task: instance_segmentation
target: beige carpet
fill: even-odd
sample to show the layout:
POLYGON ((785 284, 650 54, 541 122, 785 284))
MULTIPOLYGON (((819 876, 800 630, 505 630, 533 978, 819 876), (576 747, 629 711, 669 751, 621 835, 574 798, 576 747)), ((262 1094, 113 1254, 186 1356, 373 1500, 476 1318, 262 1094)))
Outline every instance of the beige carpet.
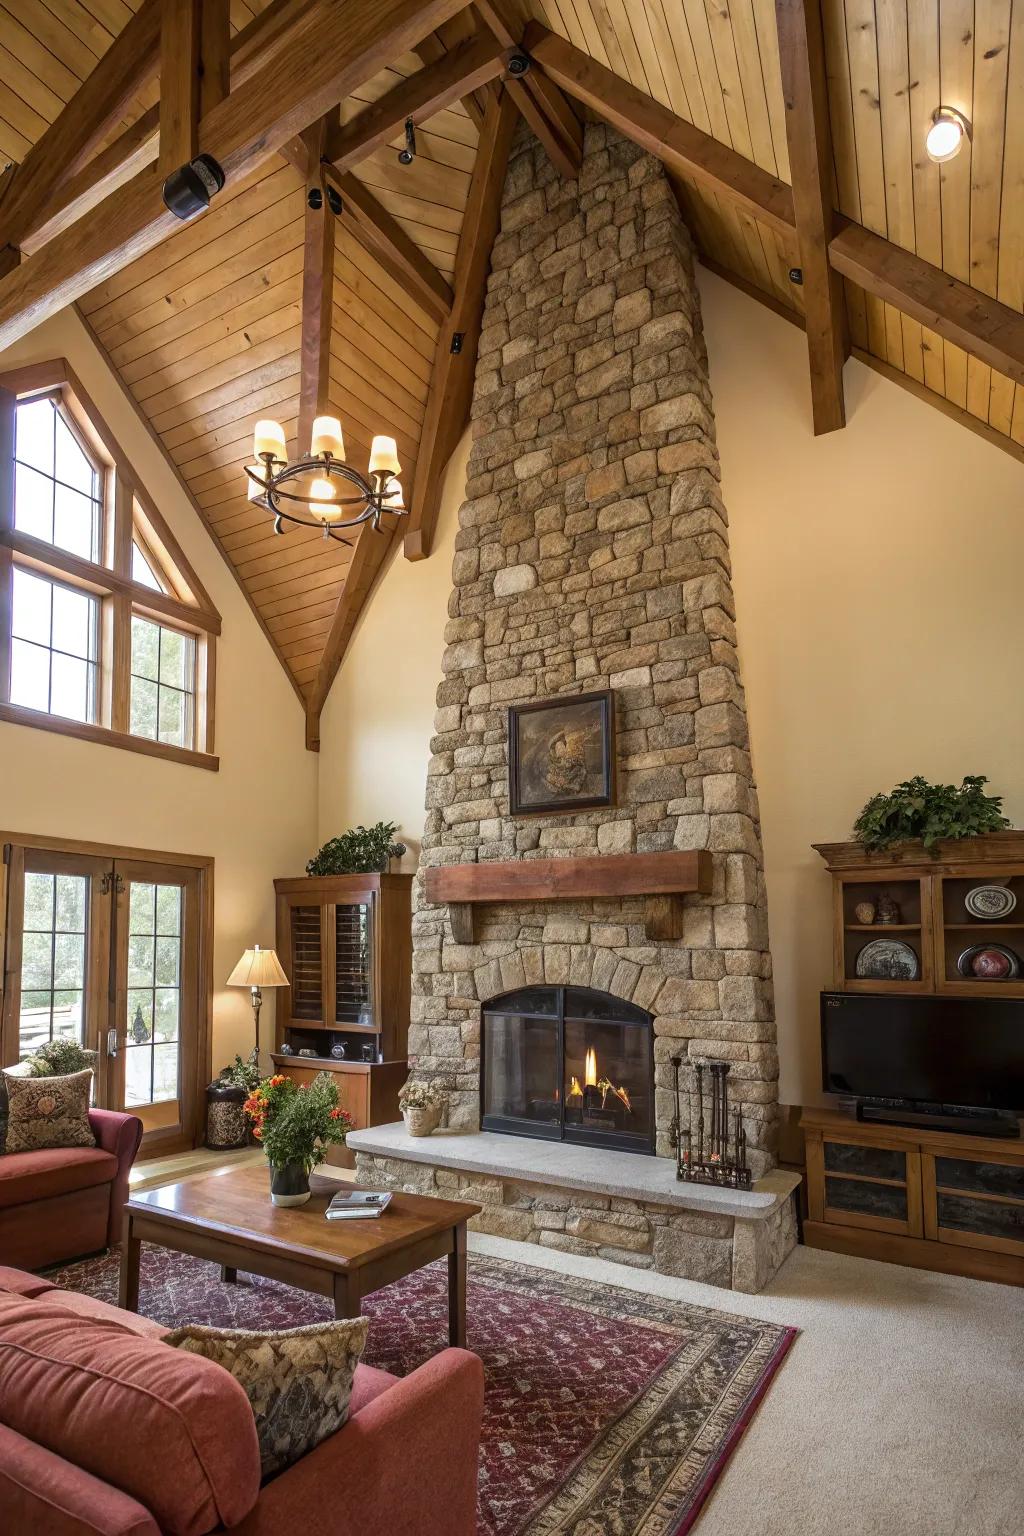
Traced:
POLYGON ((471 1248, 795 1326, 803 1330, 695 1528, 695 1536, 1024 1536, 1024 1290, 944 1276, 799 1247, 764 1294, 750 1297, 499 1239, 472 1235, 471 1248))

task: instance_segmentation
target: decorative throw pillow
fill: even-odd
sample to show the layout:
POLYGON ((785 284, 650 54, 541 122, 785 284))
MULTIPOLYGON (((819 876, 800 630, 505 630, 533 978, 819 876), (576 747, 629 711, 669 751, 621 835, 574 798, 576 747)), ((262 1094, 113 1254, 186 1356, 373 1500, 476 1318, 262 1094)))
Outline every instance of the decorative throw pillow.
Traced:
POLYGON ((260 1447, 262 1475, 265 1479, 291 1465, 339 1429, 347 1419, 354 1372, 365 1345, 368 1323, 365 1317, 268 1332, 254 1332, 189 1325, 165 1335, 164 1342, 215 1361, 229 1371, 246 1391, 253 1409, 260 1447))
POLYGON ((3 1074, 8 1100, 8 1115, 6 1153, 24 1152, 59 1147, 95 1147, 96 1140, 88 1119, 92 1072, 88 1069, 65 1077, 22 1077, 6 1070, 3 1074))

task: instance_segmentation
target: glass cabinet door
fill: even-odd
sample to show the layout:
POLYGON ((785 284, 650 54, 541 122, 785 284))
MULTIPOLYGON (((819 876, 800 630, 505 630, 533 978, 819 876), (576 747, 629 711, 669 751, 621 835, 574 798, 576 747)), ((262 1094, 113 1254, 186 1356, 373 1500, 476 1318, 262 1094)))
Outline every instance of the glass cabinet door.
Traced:
POLYGON ((942 1243, 1024 1255, 1024 1153, 1020 1162, 989 1160, 982 1154, 924 1152, 923 1159, 926 1236, 942 1243))
POLYGON ((836 1224, 861 1227, 908 1236, 922 1236, 920 1157, 917 1152, 897 1147, 872 1146, 825 1137, 819 1145, 808 1142, 808 1165, 810 1170, 812 1159, 819 1160, 817 1187, 822 1191, 822 1211, 814 1219, 836 1224))

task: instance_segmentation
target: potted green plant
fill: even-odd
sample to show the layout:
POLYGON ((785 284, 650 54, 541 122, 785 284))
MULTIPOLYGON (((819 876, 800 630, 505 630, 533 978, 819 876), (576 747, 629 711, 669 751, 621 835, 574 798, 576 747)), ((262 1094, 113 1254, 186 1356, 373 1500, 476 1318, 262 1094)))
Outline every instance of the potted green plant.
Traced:
POLYGON ((408 1133, 412 1136, 429 1136, 438 1126, 447 1096, 432 1084, 416 1080, 409 1080, 399 1092, 399 1105, 408 1133))
POLYGON ((89 1069, 95 1070, 98 1052, 84 1048, 77 1040, 65 1037, 59 1037, 43 1045, 22 1063, 27 1076, 40 1077, 65 1076, 89 1069))
POLYGON ((964 839, 1002 830, 1011 824, 1001 813, 1002 796, 984 794, 986 776, 966 776, 960 786, 931 784, 920 775, 898 784, 889 794, 875 794, 863 807, 853 827, 854 837, 870 850, 877 851, 919 839, 930 852, 938 841, 964 839))
POLYGON ((307 864, 306 873, 311 876, 322 876, 386 872, 391 859, 401 857, 406 851, 406 845, 394 841, 397 824, 390 822, 379 822, 369 829, 360 825, 325 843, 307 864))
POLYGON ((309 1174, 324 1161, 329 1145, 343 1144, 353 1125, 352 1117, 339 1105, 337 1088, 330 1074, 323 1072, 309 1084, 299 1084, 283 1074, 277 1074, 260 1082, 245 1102, 245 1112, 252 1122, 254 1136, 263 1148, 270 1168, 271 1198, 276 1206, 296 1206, 306 1203, 310 1197, 309 1174))

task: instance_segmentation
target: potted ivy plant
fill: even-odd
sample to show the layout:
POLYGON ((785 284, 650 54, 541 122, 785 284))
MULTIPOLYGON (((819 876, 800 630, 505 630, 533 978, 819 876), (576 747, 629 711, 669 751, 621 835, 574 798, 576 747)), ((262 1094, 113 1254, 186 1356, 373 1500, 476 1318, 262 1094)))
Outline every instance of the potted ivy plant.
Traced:
POLYGON ((896 785, 889 794, 875 794, 861 810, 853 827, 854 837, 871 851, 882 851, 898 844, 919 840, 930 853, 939 841, 971 838, 1006 829, 1011 824, 1002 814, 1002 796, 985 794, 984 787, 988 781, 985 776, 966 776, 960 786, 932 784, 920 775, 896 785))
POLYGON ((279 1073, 260 1082, 245 1102, 245 1112, 253 1124, 253 1134, 265 1152, 270 1169, 271 1199, 276 1206, 299 1206, 310 1199, 309 1174, 325 1160, 329 1145, 343 1144, 353 1125, 352 1117, 339 1105, 337 1088, 330 1074, 322 1071, 310 1084, 298 1084, 291 1078, 279 1073))

